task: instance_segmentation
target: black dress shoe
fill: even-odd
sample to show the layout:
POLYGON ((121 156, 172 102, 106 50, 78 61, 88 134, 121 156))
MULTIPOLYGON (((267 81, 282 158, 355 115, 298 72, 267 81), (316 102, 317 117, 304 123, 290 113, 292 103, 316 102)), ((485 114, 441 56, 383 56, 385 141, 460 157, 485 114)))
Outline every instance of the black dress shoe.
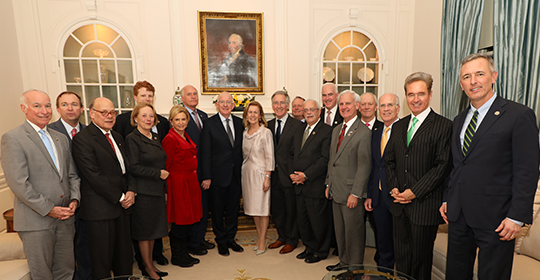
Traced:
POLYGON ((305 258, 309 257, 310 253, 306 252, 308 251, 303 251, 303 252, 297 255, 296 258, 299 259, 307 259, 305 258))
POLYGON ((207 249, 206 249, 201 246, 200 246, 196 248, 188 248, 188 252, 193 255, 197 255, 199 256, 206 255, 208 253, 207 249))
POLYGON ((218 253, 221 255, 225 256, 229 256, 229 250, 227 246, 228 245, 222 244, 218 244, 218 253))
POLYGON ((204 240, 201 245, 201 247, 202 247, 208 250, 213 249, 214 249, 216 245, 212 243, 205 240, 204 240))
POLYGON ((159 275, 157 276, 163 277, 168 276, 168 273, 163 271, 157 271, 155 272, 159 275))
POLYGON ((158 264, 164 266, 169 264, 169 262, 167 258, 162 254, 161 255, 155 258, 154 258, 158 264))
POLYGON ((234 241, 229 243, 228 242, 227 247, 232 249, 235 252, 242 252, 244 251, 243 247, 242 247, 234 241))
POLYGON ((307 263, 316 263, 320 261, 322 261, 320 260, 322 259, 317 256, 312 254, 310 255, 306 258, 305 259, 304 261, 307 263))
POLYGON ((338 269, 340 266, 339 262, 338 264, 334 265, 330 265, 326 267, 327 272, 328 271, 331 271, 338 270, 338 269))

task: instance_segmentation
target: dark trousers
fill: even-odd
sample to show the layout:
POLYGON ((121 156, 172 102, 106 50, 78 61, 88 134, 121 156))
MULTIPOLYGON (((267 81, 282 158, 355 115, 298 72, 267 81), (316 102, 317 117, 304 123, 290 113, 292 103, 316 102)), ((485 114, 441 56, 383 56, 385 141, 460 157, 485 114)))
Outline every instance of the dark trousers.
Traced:
POLYGON ((216 236, 215 240, 218 245, 233 242, 238 228, 238 218, 241 190, 241 186, 238 179, 234 175, 230 183, 227 187, 213 186, 210 187, 210 199, 212 207, 212 225, 214 233, 216 236))
POLYGON ((201 190, 202 208, 202 217, 200 221, 194 224, 191 228, 189 247, 194 248, 201 246, 205 240, 205 237, 207 229, 207 224, 209 208, 210 190, 201 190))
POLYGON ((495 229, 477 229, 469 227, 462 213, 461 213, 457 221, 449 224, 447 259, 446 270, 446 280, 460 279, 473 279, 473 269, 476 256, 477 248, 479 248, 478 257, 478 279, 511 279, 513 261, 514 253, 515 239, 510 241, 501 241, 499 236, 495 229))
POLYGON ((330 212, 331 202, 325 198, 310 198, 300 194, 296 195, 297 203, 296 202, 297 207, 298 225, 300 236, 304 245, 306 246, 306 251, 317 256, 322 259, 325 259, 328 255, 330 247, 330 243, 333 227, 330 226, 331 218, 330 219, 331 211, 330 212))
POLYGON ((417 225, 411 222, 408 216, 403 211, 399 217, 393 217, 394 233, 394 242, 396 269, 412 277, 417 280, 430 280, 433 260, 433 251, 438 225, 417 225))
POLYGON ((278 172, 273 172, 272 178, 271 195, 271 213, 279 236, 278 240, 282 242, 293 246, 297 246, 299 240, 299 236, 296 201, 296 195, 293 187, 284 187, 280 182, 278 172))
POLYGON ((116 275, 132 275, 132 265, 133 259, 132 255, 131 234, 131 215, 125 214, 123 210, 119 217, 115 219, 101 220, 97 221, 89 220, 84 221, 88 235, 90 250, 90 254, 92 266, 92 278, 96 280, 111 277, 111 271, 116 275))
POLYGON ((373 208, 371 219, 375 225, 376 231, 375 229, 377 251, 378 259, 376 260, 378 266, 386 267, 392 269, 394 268, 394 255, 393 232, 393 225, 392 216, 389 210, 389 208, 385 203, 382 198, 382 194, 380 194, 378 203, 373 208))
POLYGON ((194 225, 180 225, 173 223, 171 223, 171 229, 169 233, 169 236, 176 238, 180 240, 185 241, 188 239, 191 234, 194 225))
POLYGON ((76 265, 75 273, 73 279, 76 280, 90 280, 92 275, 91 272, 91 264, 89 246, 88 238, 86 229, 83 221, 79 217, 79 211, 77 210, 75 214, 75 228, 74 249, 76 265))

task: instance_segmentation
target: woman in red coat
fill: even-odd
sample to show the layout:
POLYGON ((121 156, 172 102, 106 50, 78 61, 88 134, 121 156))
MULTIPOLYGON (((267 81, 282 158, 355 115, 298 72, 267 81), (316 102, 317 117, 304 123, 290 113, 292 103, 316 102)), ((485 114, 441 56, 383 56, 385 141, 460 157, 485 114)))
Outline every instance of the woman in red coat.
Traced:
POLYGON ((202 208, 201 191, 197 175, 197 147, 185 131, 189 121, 189 113, 183 106, 177 105, 170 110, 169 118, 172 127, 167 135, 162 141, 162 145, 167 155, 166 168, 170 174, 167 180, 167 208, 168 222, 172 223, 169 235, 172 254, 171 263, 183 267, 190 267, 199 262, 199 260, 190 256, 187 250, 188 242, 188 234, 191 230, 191 226, 195 223, 200 221, 202 217, 202 208))

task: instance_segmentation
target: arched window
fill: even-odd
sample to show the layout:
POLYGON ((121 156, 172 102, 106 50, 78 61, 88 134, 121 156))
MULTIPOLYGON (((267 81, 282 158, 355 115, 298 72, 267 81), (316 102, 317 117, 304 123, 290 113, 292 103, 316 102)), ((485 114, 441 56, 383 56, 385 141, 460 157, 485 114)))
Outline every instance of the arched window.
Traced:
POLYGON ((322 68, 322 79, 323 83, 330 82, 335 83, 338 87, 339 92, 346 90, 352 90, 359 94, 366 92, 371 92, 378 96, 379 84, 379 73, 380 71, 379 52, 373 41, 366 35, 356 31, 345 31, 332 38, 326 47, 324 54, 322 68))
POLYGON ((108 97, 120 113, 131 110, 135 104, 132 91, 135 79, 132 51, 126 41, 119 33, 108 27, 100 24, 90 24, 78 28, 70 34, 65 42, 63 52, 63 64, 65 76, 65 83, 67 90, 78 93, 81 97, 85 106, 84 117, 80 117, 82 122, 89 123, 88 106, 93 99, 99 97, 108 97))

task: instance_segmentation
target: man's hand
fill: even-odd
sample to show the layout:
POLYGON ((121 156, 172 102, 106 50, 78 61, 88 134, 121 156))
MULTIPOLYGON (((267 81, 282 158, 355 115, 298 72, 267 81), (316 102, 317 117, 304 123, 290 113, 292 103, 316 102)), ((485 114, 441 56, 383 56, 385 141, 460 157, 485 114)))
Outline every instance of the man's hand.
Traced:
POLYGON ((211 179, 206 179, 208 180, 203 180, 201 184, 201 186, 203 189, 204 190, 208 190, 210 187, 211 183, 211 179))
POLYGON ((364 208, 365 206, 366 211, 373 211, 372 204, 372 200, 371 198, 367 198, 364 203, 364 208))
POLYGON ((291 178, 293 184, 302 184, 304 183, 306 179, 305 180, 305 175, 304 173, 299 171, 295 171, 294 173, 290 175, 290 179, 291 178))
POLYGON ((351 194, 350 194, 348 198, 347 205, 348 208, 353 209, 357 207, 358 205, 358 201, 359 199, 351 194))
POLYGON ((407 189, 403 192, 401 194, 397 188, 393 188, 395 189, 392 189, 392 193, 391 195, 394 199, 394 203, 408 204, 409 203, 416 197, 413 192, 409 189, 407 189))
POLYGON ((69 207, 54 206, 51 210, 47 215, 53 218, 61 220, 66 220, 70 218, 73 214, 70 209, 69 207))
POLYGON ((494 231, 498 232, 501 237, 500 240, 505 241, 509 241, 517 237, 522 228, 523 227, 513 222, 507 218, 505 218, 501 223, 497 229, 494 231))
POLYGON ((135 202, 135 194, 133 191, 129 191, 127 192, 126 193, 124 199, 121 203, 121 206, 125 209, 127 209, 132 206, 135 202))
POLYGON ((75 212, 78 206, 78 201, 76 199, 72 199, 72 200, 68 207, 69 208, 71 213, 73 214, 71 215, 75 214, 75 212))
POLYGON ((162 180, 166 180, 168 178, 169 174, 170 173, 166 170, 161 170, 160 173, 160 177, 162 180))
POLYGON ((325 191, 325 195, 327 199, 332 200, 332 199, 333 198, 329 197, 329 187, 326 187, 325 191))
POLYGON ((447 203, 443 203, 440 208, 439 211, 446 224, 448 224, 447 213, 447 203))

